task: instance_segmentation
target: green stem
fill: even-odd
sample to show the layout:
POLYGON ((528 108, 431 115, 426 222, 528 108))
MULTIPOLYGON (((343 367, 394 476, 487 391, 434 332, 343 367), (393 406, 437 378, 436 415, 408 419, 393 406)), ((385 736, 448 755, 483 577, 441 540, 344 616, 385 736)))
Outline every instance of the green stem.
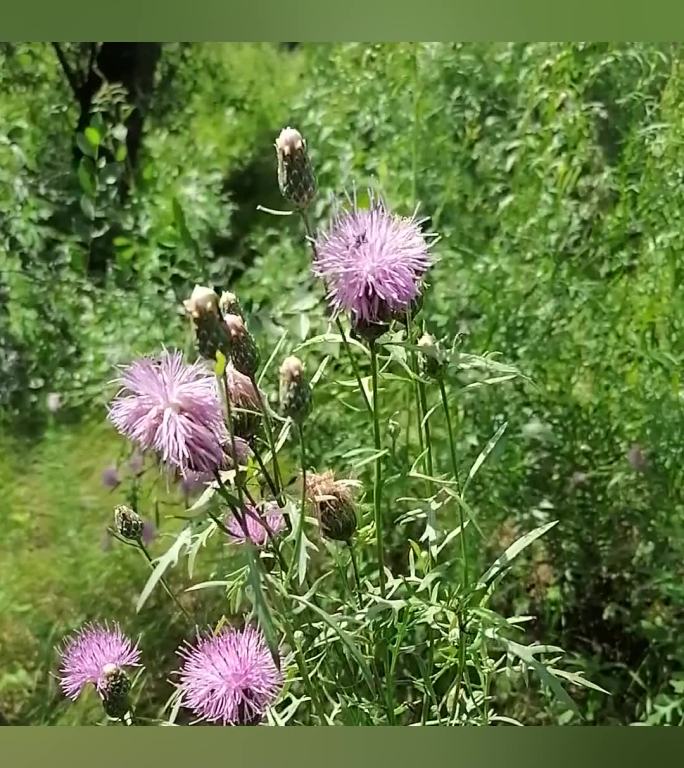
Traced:
POLYGON ((262 396, 255 378, 252 376, 250 379, 255 392, 261 407, 268 442, 271 453, 273 466, 273 478, 276 490, 276 497, 280 506, 284 506, 284 500, 282 492, 282 482, 277 457, 276 443, 274 439, 270 415, 268 411, 268 404, 262 396))
MULTIPOLYGON (((261 471, 274 498, 278 498, 278 491, 258 449, 256 444, 256 440, 254 440, 251 447, 261 471)), ((285 519, 289 529, 290 527, 290 523, 288 518, 285 519)))
MULTIPOLYGON (((379 574, 380 592, 384 599, 386 591, 385 585, 383 534, 382 489, 382 456, 376 455, 374 466, 374 483, 373 492, 374 516, 376 531, 376 540, 379 574)), ((381 446, 378 393, 378 375, 377 354, 375 341, 369 343, 371 359, 374 443, 376 454, 380 454, 381 446)))
POLYGON ((466 540, 465 521, 463 513, 463 506, 460 498, 461 494, 461 490, 455 444, 445 386, 443 380, 440 378, 439 383, 441 398, 447 426, 449 441, 453 475, 456 483, 456 489, 459 496, 458 505, 459 518, 460 528, 461 552, 463 564, 463 583, 464 589, 468 589, 469 581, 468 561, 466 540))
POLYGON ((306 460, 304 434, 302 426, 298 424, 296 426, 299 442, 302 476, 302 491, 300 512, 297 525, 296 541, 291 563, 288 572, 287 580, 289 581, 298 563, 302 544, 302 540, 304 529, 306 502, 306 484, 307 480, 306 471, 306 460))
MULTIPOLYGON (((189 614, 179 601, 168 585, 164 577, 160 577, 160 582, 167 593, 188 620, 192 620, 189 614)), ((153 559, 141 539, 137 540, 138 547, 153 568, 153 559)))
POLYGON ((352 566, 357 594, 357 601, 360 608, 361 605, 361 598, 362 590, 354 546, 351 538, 347 543, 350 554, 350 558, 352 566))

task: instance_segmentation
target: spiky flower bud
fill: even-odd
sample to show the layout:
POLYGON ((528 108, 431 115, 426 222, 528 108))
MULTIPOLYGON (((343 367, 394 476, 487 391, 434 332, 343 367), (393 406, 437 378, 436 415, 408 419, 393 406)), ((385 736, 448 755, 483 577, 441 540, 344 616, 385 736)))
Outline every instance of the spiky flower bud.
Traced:
POLYGON ((144 528, 144 521, 136 512, 126 505, 117 505, 114 509, 115 530, 124 538, 132 540, 139 540, 142 536, 144 528))
POLYGON ((304 373, 304 368, 300 359, 294 356, 289 356, 283 362, 280 368, 280 402, 283 415, 290 418, 297 424, 301 425, 311 410, 311 387, 304 373))
POLYGON ((215 360, 216 354, 219 350, 227 357, 229 353, 230 340, 222 323, 219 311, 219 298, 213 289, 204 286, 196 285, 189 299, 184 302, 184 307, 192 319, 195 329, 200 355, 206 359, 215 360))
POLYGON ((299 208, 306 208, 312 200, 316 192, 316 182, 306 148, 306 143, 298 130, 288 127, 282 130, 275 143, 278 163, 278 182, 282 196, 299 208))
POLYGON ((123 719, 130 710, 129 698, 129 694, 131 686, 130 680, 124 670, 113 664, 108 664, 104 667, 102 675, 103 679, 101 689, 101 693, 104 710, 109 717, 117 719, 123 719))
POLYGON ((435 379, 439 379, 443 377, 447 366, 447 359, 443 351, 439 345, 430 334, 424 333, 418 341, 418 346, 421 351, 421 359, 423 371, 428 377, 435 379))
POLYGON ((319 475, 315 474, 307 476, 306 489, 308 498, 313 505, 323 536, 332 540, 349 542, 356 531, 357 525, 357 518, 352 494, 347 482, 335 480, 333 472, 329 471, 319 475))
POLYGON ((260 354, 256 343, 246 327, 242 318, 237 315, 229 314, 224 317, 224 324, 230 340, 230 356, 235 369, 251 378, 255 376, 260 360, 260 354))
POLYGON ((219 307, 221 312, 224 317, 228 315, 236 315, 244 320, 244 313, 237 296, 233 293, 225 290, 221 295, 219 302, 219 307))

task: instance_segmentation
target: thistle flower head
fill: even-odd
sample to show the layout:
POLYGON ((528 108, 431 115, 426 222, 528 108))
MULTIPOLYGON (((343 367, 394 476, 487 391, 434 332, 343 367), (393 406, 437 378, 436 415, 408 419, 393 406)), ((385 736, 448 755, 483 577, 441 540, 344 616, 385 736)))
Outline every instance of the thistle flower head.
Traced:
MULTIPOLYGON (((233 427, 235 434, 243 438, 250 438, 257 429, 260 417, 261 407, 260 399, 250 378, 236 369, 230 362, 226 367, 225 374, 231 405, 233 421, 233 427)), ((238 449, 238 461, 241 453, 238 449)))
POLYGON ((140 666, 140 650, 122 632, 118 624, 114 623, 111 627, 107 623, 86 625, 67 640, 60 652, 61 660, 59 677, 62 690, 70 699, 76 699, 85 686, 90 683, 95 685, 101 697, 105 697, 111 678, 113 669, 123 670, 124 667, 140 666))
POLYGON ((125 505, 117 505, 114 509, 114 522, 116 531, 124 538, 132 540, 139 540, 142 536, 145 523, 141 517, 132 509, 125 505))
POLYGON ((284 415, 291 418, 296 424, 301 424, 309 413, 311 405, 311 388, 305 375, 302 362, 296 356, 289 356, 282 363, 280 369, 280 396, 281 408, 284 415))
POLYGON ((101 480, 102 484, 105 488, 114 489, 120 484, 120 479, 118 470, 116 466, 111 465, 102 470, 101 480))
POLYGON ((300 208, 306 208, 314 197, 316 190, 316 183, 306 147, 306 143, 298 130, 288 127, 281 131, 275 143, 278 166, 278 179, 280 191, 284 198, 300 208))
POLYGON ((319 235, 316 242, 316 256, 313 267, 314 273, 325 281, 332 310, 339 312, 350 312, 354 320, 362 324, 385 323, 395 314, 405 312, 420 295, 424 275, 431 263, 429 251, 430 244, 421 230, 422 221, 413 217, 407 218, 392 214, 381 200, 371 198, 370 208, 360 210, 355 203, 335 216, 328 231, 319 235))
POLYGON ((230 341, 230 358, 235 368, 242 373, 249 377, 253 377, 256 373, 260 359, 259 350, 252 336, 245 325, 243 318, 238 315, 228 314, 222 319, 230 341))
POLYGON ((306 495, 313 506, 320 525, 322 534, 326 537, 334 540, 348 542, 356 531, 357 521, 352 489, 352 481, 336 480, 333 471, 327 471, 321 474, 308 474, 306 478, 306 495))
POLYGON ((223 316, 228 315, 236 315, 240 317, 244 320, 244 314, 236 294, 226 291, 221 294, 219 302, 220 309, 223 316))
POLYGON ((200 720, 232 725, 256 723, 261 720, 267 708, 274 702, 281 688, 282 678, 260 630, 247 625, 243 630, 224 629, 219 635, 199 637, 194 645, 187 644, 177 651, 183 660, 180 675, 181 700, 183 705, 191 710, 200 720))
POLYGON ((159 359, 141 359, 128 366, 118 380, 122 388, 110 407, 109 419, 121 433, 133 441, 143 450, 155 450, 163 461, 180 469, 182 474, 192 471, 212 472, 223 465, 224 459, 223 445, 228 437, 224 424, 221 406, 214 376, 199 363, 188 365, 183 362, 182 354, 165 352, 159 359))
POLYGON ((269 535, 272 536, 282 531, 285 526, 283 514, 276 502, 269 502, 258 507, 248 504, 244 505, 240 521, 233 514, 229 515, 226 522, 232 540, 237 543, 244 543, 249 540, 257 546, 261 547, 266 545, 269 539, 269 535))
POLYGON ((184 302, 184 307, 192 319, 195 330, 199 353, 206 359, 215 360, 217 351, 221 351, 224 355, 228 356, 230 343, 221 319, 219 309, 219 298, 214 290, 205 286, 196 285, 189 299, 184 302))

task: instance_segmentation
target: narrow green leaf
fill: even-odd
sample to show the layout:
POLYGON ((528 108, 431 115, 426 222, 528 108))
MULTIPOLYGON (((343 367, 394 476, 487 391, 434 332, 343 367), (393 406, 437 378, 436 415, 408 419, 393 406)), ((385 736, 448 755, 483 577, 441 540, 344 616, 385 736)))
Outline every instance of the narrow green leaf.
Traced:
POLYGON ((465 491, 472 479, 476 474, 485 460, 492 451, 507 428, 508 422, 504 422, 497 430, 487 443, 484 448, 480 453, 471 467, 464 485, 463 491, 465 491))
POLYGON ((154 589, 168 568, 176 565, 180 556, 182 549, 190 544, 192 535, 189 527, 185 527, 181 532, 173 544, 166 553, 156 560, 156 564, 145 585, 138 599, 136 606, 136 611, 139 612, 146 602, 154 589))

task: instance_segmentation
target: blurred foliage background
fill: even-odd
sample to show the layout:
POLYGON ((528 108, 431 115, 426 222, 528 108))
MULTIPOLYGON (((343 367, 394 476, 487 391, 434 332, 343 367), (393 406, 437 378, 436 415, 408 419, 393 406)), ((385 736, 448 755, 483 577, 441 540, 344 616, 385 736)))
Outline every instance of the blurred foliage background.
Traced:
MULTIPOLYGON (((256 207, 283 208, 275 181, 274 139, 284 125, 296 126, 307 139, 321 189, 314 215, 323 222, 335 193, 378 186, 394 208, 410 214, 417 203, 441 238, 425 307, 429 328, 436 336, 461 334, 464 350, 499 353, 532 380, 495 388, 458 404, 459 452, 472 460, 497 424, 509 423, 494 458, 477 476, 478 516, 488 538, 480 554, 485 559, 526 529, 558 517, 557 529, 516 571, 500 606, 535 615, 532 633, 575 654, 588 677, 613 693, 610 697, 584 690, 580 706, 588 723, 684 723, 682 534, 683 394, 680 372, 683 346, 684 75, 680 45, 523 44, 86 44, 1 44, 0 49, 0 515, 0 713, 9 723, 82 723, 95 699, 67 708, 54 685, 54 645, 64 632, 88 618, 114 616, 155 639, 160 659, 170 658, 179 638, 160 594, 139 617, 133 608, 148 566, 102 539, 120 490, 102 487, 101 472, 121 457, 122 444, 103 422, 114 366, 166 346, 189 347, 190 336, 179 306, 197 280, 238 292, 265 351, 285 331, 289 346, 325 331, 325 311, 295 220, 269 216, 256 207)), ((319 395, 311 450, 321 465, 337 466, 366 422, 319 395)), ((568 723, 574 716, 511 688, 508 709, 525 722, 568 723)), ((150 510, 179 496, 166 486, 149 491, 150 510)), ((151 689, 150 697, 170 694, 162 674, 151 689)), ((446 462, 446 433, 435 435, 446 462)), ((388 492, 402 496, 401 476, 388 492)))

